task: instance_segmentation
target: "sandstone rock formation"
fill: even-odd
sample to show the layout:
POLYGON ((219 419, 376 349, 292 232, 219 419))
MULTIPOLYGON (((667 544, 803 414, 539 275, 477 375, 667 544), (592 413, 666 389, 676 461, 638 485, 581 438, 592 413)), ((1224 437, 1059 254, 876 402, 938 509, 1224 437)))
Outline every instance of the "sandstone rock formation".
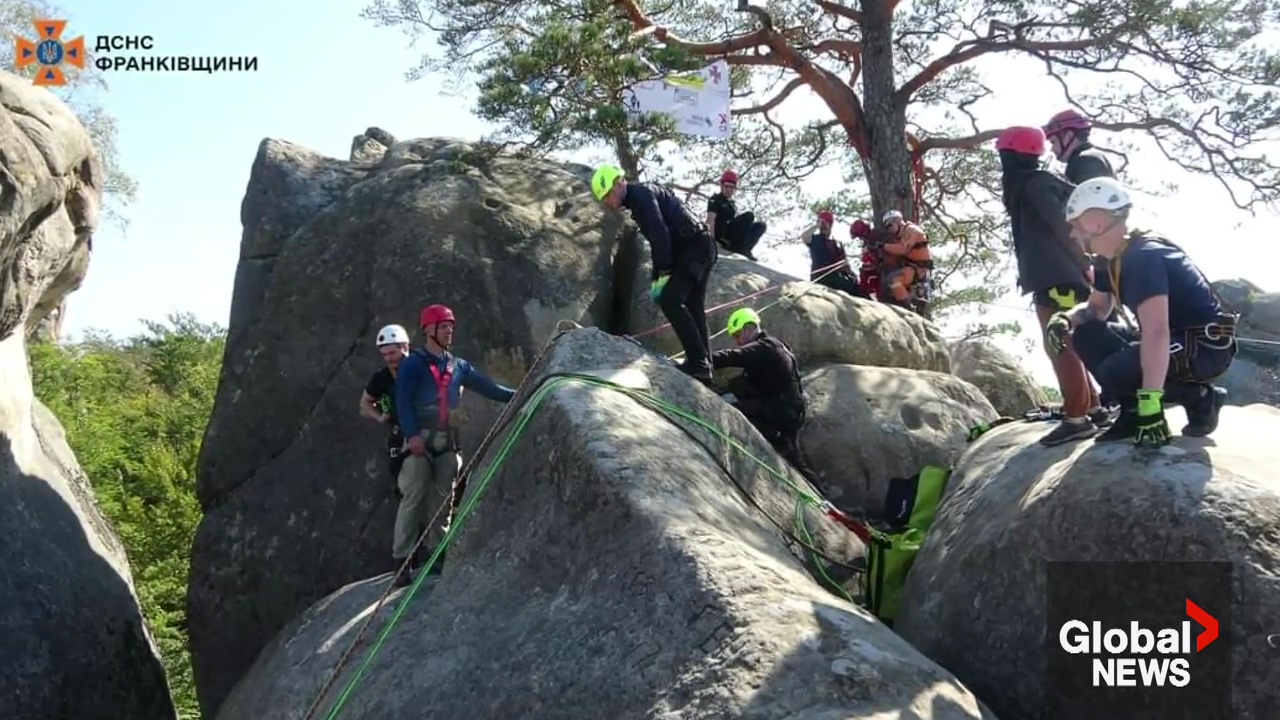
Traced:
MULTIPOLYGON (((1234 563, 1235 584, 1230 631, 1235 666, 1234 719, 1257 720, 1275 717, 1280 704, 1280 666, 1266 636, 1280 629, 1280 482, 1273 470, 1280 462, 1275 440, 1280 434, 1280 410, 1255 405, 1225 408, 1218 431, 1209 439, 1180 438, 1153 456, 1135 452, 1129 444, 1083 444, 1047 449, 1036 444, 1043 428, 1019 422, 994 430, 976 442, 954 470, 948 497, 910 575, 896 630, 922 652, 949 669, 1003 718, 1043 719, 1045 645, 1058 639, 1046 631, 1046 561, 1229 561, 1234 563)), ((1180 607, 1181 598, 1162 597, 1163 587, 1128 587, 1128 602, 1155 607, 1158 602, 1180 607)), ((1175 430, 1185 422, 1180 409, 1169 413, 1175 430)))
POLYGON ((995 409, 975 386, 946 373, 889 367, 828 365, 806 375, 803 380, 808 406, 808 421, 800 436, 807 459, 822 478, 822 488, 827 497, 841 507, 878 514, 883 507, 890 479, 911 477, 925 465, 951 466, 966 449, 969 429, 997 418, 995 409))
POLYGON ((1047 403, 1048 399, 1041 387, 1025 369, 1026 361, 1014 357, 987 341, 979 339, 968 339, 950 344, 951 371, 954 375, 978 387, 1000 415, 1019 418, 1028 410, 1047 403))
MULTIPOLYGON (((383 454, 383 431, 355 414, 361 388, 380 362, 372 342, 379 327, 394 322, 415 329, 419 310, 430 302, 448 302, 460 315, 455 349, 497 380, 516 384, 560 318, 610 328, 613 237, 620 223, 607 218, 587 190, 588 169, 486 156, 475 147, 449 140, 414 140, 394 144, 373 168, 325 158, 287 143, 269 139, 262 144, 250 178, 242 212, 245 227, 222 378, 200 459, 198 492, 205 512, 194 543, 188 604, 194 669, 204 711, 210 716, 272 635, 316 600, 346 584, 389 568, 393 500, 383 454)), ((496 415, 495 406, 476 396, 463 403, 474 416, 464 435, 464 452, 473 449, 496 415)))
MULTIPOLYGON (((773 467, 787 467, 742 417, 696 383, 627 342, 590 328, 563 335, 533 376, 522 414, 528 418, 487 486, 470 485, 468 497, 484 496, 463 524, 441 579, 427 582, 413 598, 401 590, 391 600, 407 607, 343 707, 342 718, 384 720, 430 713, 430 717, 554 717, 561 720, 656 717, 674 720, 913 717, 946 720, 994 717, 960 684, 863 611, 823 590, 807 574, 791 539, 795 498, 777 478, 716 434, 722 431, 773 467), (553 378, 564 372, 587 373, 637 387, 699 415, 702 423, 667 415, 615 389, 553 378)), ((388 579, 349 585, 314 606, 277 636, 223 705, 218 720, 301 717, 388 579)), ((806 523, 823 549, 841 559, 856 551, 846 530, 809 511, 806 523)), ((370 642, 350 662, 317 714, 323 718, 365 657, 370 642)), ((380 634, 390 607, 376 619, 369 638, 380 634)), ((787 470, 786 481, 804 487, 804 479, 787 470)))
POLYGON ((87 269, 90 238, 96 226, 104 173, 87 132, 65 104, 27 79, 0 72, 0 314, 0 537, 4 548, 0 574, 0 717, 11 719, 116 717, 143 720, 165 720, 176 717, 163 670, 138 605, 123 547, 94 502, 92 489, 67 445, 59 422, 33 397, 25 339, 80 284, 87 269))
MULTIPOLYGON (((728 347, 733 343, 722 331, 729 314, 740 305, 770 308, 762 317, 768 330, 790 344, 805 370, 814 369, 824 363, 845 363, 949 372, 951 366, 945 343, 936 327, 903 308, 860 299, 768 268, 735 255, 721 254, 709 283, 706 304, 708 309, 729 303, 726 307, 707 314, 710 333, 721 333, 712 342, 713 349, 728 347), (762 295, 739 303, 732 302, 755 292, 762 295), (765 293, 771 286, 778 289, 765 293)), ((669 354, 681 350, 670 329, 648 334, 647 329, 666 324, 661 312, 648 297, 649 260, 646 249, 638 266, 632 297, 630 332, 646 332, 638 339, 649 348, 669 354)))

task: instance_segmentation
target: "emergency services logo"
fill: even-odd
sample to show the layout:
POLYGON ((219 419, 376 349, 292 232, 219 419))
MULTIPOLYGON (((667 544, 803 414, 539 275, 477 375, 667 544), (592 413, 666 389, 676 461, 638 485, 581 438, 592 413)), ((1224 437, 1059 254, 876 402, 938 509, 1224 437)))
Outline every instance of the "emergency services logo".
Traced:
POLYGON ((1091 683, 1093 687, 1187 687, 1191 682, 1191 656, 1204 650, 1219 637, 1219 621, 1187 597, 1185 609, 1188 618, 1176 627, 1149 628, 1136 621, 1131 621, 1127 628, 1105 628, 1101 622, 1072 619, 1062 624, 1058 636, 1061 648, 1071 655, 1089 655, 1092 659, 1091 683), (1193 637, 1193 621, 1204 629, 1193 637))
POLYGON ((21 71, 33 65, 38 65, 32 83, 37 86, 64 86, 68 81, 62 69, 64 63, 79 69, 86 68, 86 54, 84 36, 79 36, 64 42, 62 36, 68 22, 64 20, 38 20, 33 23, 39 40, 34 41, 20 37, 15 39, 15 66, 21 71))

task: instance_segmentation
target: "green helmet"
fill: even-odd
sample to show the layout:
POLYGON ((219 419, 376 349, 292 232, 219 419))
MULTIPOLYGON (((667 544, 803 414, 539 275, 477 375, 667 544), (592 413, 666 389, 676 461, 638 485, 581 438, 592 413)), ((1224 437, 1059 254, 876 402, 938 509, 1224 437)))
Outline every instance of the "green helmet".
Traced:
POLYGON ((602 201, 613 187, 617 180, 624 175, 623 171, 618 167, 610 165, 605 165, 597 169, 593 176, 591 183, 592 191, 596 199, 602 201))
POLYGON ((753 324, 759 327, 761 323, 760 318, 757 312, 750 308, 740 308, 732 313, 727 320, 726 330, 730 336, 735 336, 741 332, 747 324, 753 324))

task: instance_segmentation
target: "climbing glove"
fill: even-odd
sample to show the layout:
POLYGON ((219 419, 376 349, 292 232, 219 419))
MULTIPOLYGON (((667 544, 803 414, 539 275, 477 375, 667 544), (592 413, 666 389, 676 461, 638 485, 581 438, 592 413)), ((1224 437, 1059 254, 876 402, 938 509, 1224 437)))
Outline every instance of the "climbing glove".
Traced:
POLYGON ((1136 425, 1138 429, 1133 441, 1135 446, 1144 446, 1157 448, 1169 443, 1171 439, 1171 431, 1165 418, 1162 406, 1163 390, 1140 390, 1137 394, 1138 401, 1136 425))
POLYGON ((1070 318, 1063 312, 1057 312, 1051 316, 1046 326, 1046 341, 1051 352, 1055 355, 1060 353, 1066 348, 1066 342, 1071 330, 1070 318))
POLYGON ((663 289, 666 285, 670 278, 670 274, 666 273, 660 275, 651 282, 649 294, 652 301, 656 303, 658 301, 663 289))

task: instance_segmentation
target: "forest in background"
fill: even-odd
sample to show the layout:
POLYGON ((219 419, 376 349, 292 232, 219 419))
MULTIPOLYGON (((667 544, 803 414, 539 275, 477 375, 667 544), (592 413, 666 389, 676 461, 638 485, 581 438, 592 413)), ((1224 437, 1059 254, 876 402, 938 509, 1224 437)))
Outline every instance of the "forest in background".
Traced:
POLYGON ((190 547, 201 514, 195 491, 197 460, 207 421, 212 411, 225 341, 225 329, 179 314, 159 321, 146 321, 144 332, 124 340, 93 332, 75 343, 34 342, 29 349, 35 395, 62 422, 69 443, 94 488, 99 506, 113 523, 127 551, 141 607, 159 647, 181 720, 201 718, 192 676, 185 623, 190 547))

